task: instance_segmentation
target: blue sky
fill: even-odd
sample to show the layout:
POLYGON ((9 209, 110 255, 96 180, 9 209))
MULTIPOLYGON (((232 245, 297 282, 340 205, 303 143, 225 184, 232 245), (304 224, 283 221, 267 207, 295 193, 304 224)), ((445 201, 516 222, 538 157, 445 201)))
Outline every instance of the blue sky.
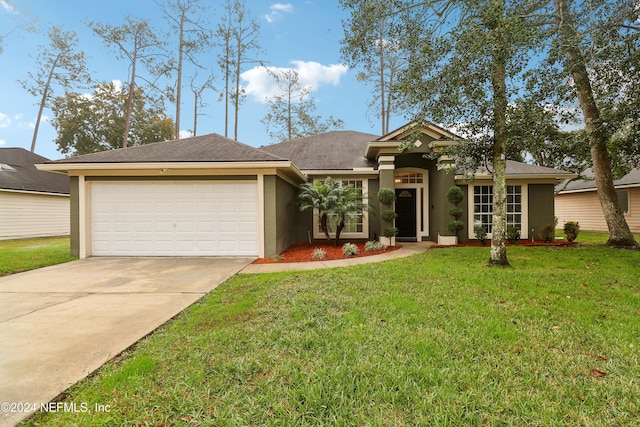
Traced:
MULTIPOLYGON (((27 72, 32 71, 40 46, 48 45, 47 28, 54 25, 76 32, 80 40, 80 48, 88 57, 88 65, 96 81, 128 81, 128 63, 114 59, 114 54, 86 25, 91 21, 120 25, 127 14, 148 20, 154 28, 161 28, 167 25, 157 4, 152 0, 115 0, 102 2, 70 0, 0 0, 0 34, 4 35, 19 22, 37 20, 38 32, 15 31, 3 40, 4 52, 0 54, 0 147, 30 147, 39 100, 21 87, 17 80, 26 78, 27 72)), ((345 121, 345 129, 380 134, 380 121, 367 111, 371 97, 369 88, 355 79, 357 71, 343 66, 340 56, 340 42, 343 33, 342 20, 348 16, 339 6, 337 0, 266 1, 262 0, 247 0, 246 5, 261 27, 260 43, 263 51, 262 57, 269 66, 280 68, 292 68, 299 73, 301 80, 312 87, 318 114, 325 118, 332 115, 345 121)), ((239 141, 256 147, 270 143, 264 126, 260 121, 266 113, 263 96, 274 94, 272 86, 264 71, 248 67, 243 75, 248 99, 240 109, 239 141)), ((217 101, 218 95, 210 91, 207 95, 208 106, 200 111, 207 114, 198 118, 198 134, 218 133, 224 135, 224 105, 217 101)), ((54 145, 55 129, 47 121, 41 125, 35 152, 51 159, 63 158, 54 145)), ((183 92, 181 128, 186 132, 193 127, 192 99, 188 86, 183 92)), ((403 117, 394 117, 389 128, 394 129, 408 121, 403 117)), ((210 64, 215 64, 217 53, 213 51, 200 58, 210 64)), ((223 0, 201 0, 219 9, 223 0)), ((222 81, 219 72, 214 85, 221 87, 222 81)), ((167 106, 169 116, 174 114, 174 106, 167 106)), ((52 117, 51 111, 45 110, 45 116, 52 117)), ((214 26, 218 21, 215 15, 212 19, 214 26)))

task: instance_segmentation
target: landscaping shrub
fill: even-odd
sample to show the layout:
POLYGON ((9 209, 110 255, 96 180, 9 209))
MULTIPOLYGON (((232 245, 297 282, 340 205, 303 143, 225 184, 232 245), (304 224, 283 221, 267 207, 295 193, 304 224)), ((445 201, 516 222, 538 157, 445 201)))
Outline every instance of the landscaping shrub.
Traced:
POLYGON ((387 227, 382 230, 382 235, 385 237, 394 237, 396 236, 398 231, 397 228, 393 227, 387 227))
POLYGON ((555 238, 555 228, 553 224, 547 224, 541 228, 538 234, 539 239, 543 241, 548 243, 552 242, 555 238))
POLYGON ((478 227, 474 229, 474 234, 476 238, 477 239, 478 239, 483 246, 486 245, 486 244, 488 240, 486 227, 482 226, 484 227, 478 227))
POLYGON ((317 259, 322 259, 326 258, 326 250, 323 248, 315 248, 312 253, 312 258, 317 259))
POLYGON ((381 217, 385 222, 392 223, 393 220, 398 216, 396 212, 392 210, 386 210, 381 212, 381 217))
POLYGON ((564 224, 563 230, 565 235, 568 242, 573 242, 577 237, 579 233, 580 229, 579 223, 577 222, 569 221, 564 224))
POLYGON ((387 246, 384 244, 380 242, 376 241, 367 241, 365 244, 365 251, 367 252, 371 252, 381 250, 386 250, 387 246))
POLYGON ((515 227, 511 226, 512 227, 508 227, 507 231, 506 236, 507 241, 513 244, 515 244, 519 243, 521 235, 521 233, 519 229, 515 227))
POLYGON ((391 206, 395 199, 395 191, 389 188, 380 188, 377 195, 378 199, 380 203, 386 206, 391 206))
POLYGON ((342 251, 343 255, 348 256, 354 256, 358 254, 359 252, 358 248, 355 244, 351 243, 345 243, 342 247, 342 251))
POLYGON ((464 224, 462 221, 456 220, 448 223, 447 226, 448 231, 454 234, 455 235, 464 228, 464 224))

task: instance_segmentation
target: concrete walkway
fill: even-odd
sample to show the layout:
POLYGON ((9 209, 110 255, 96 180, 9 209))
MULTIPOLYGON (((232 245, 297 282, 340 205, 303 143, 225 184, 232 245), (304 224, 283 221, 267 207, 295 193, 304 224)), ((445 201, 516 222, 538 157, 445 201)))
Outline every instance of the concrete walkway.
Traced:
MULTIPOLYGON (((89 258, 0 278, 0 405, 0 426, 12 426, 29 415, 34 404, 38 408, 52 399, 186 308, 250 263, 253 258, 89 258)), ((106 402, 85 402, 91 407, 106 402)), ((73 402, 79 407, 84 402, 73 402)))
POLYGON ((300 263, 284 263, 262 264, 249 264, 238 273, 243 274, 270 273, 275 272, 313 270, 339 267, 380 262, 393 259, 405 257, 423 252, 436 243, 430 242, 403 242, 401 248, 390 252, 371 256, 348 259, 327 261, 319 261, 300 263))

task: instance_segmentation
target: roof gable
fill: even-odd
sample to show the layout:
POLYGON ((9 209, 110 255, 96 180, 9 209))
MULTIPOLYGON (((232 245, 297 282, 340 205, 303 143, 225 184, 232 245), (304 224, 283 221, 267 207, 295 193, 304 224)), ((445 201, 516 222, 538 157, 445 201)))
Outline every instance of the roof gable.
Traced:
POLYGON ((409 136, 417 132, 420 132, 424 134, 431 140, 463 140, 463 138, 445 129, 430 122, 424 121, 413 121, 377 139, 376 142, 392 141, 403 140, 409 136))
POLYGON ((5 166, 0 168, 0 189, 19 191, 25 191, 49 193, 69 194, 69 180, 68 176, 38 170, 34 165, 48 161, 46 158, 21 148, 0 148, 0 165, 5 166))
POLYGON ((87 154, 50 162, 56 164, 63 163, 137 163, 160 162, 242 162, 281 161, 286 159, 216 134, 207 135, 155 143, 87 154))

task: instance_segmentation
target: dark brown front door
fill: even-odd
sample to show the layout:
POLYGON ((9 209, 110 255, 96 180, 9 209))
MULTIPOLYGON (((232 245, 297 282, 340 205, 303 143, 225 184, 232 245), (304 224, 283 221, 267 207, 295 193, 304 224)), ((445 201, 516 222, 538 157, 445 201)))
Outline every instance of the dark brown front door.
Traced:
POLYGON ((395 209, 397 216, 395 224, 398 231, 397 238, 416 238, 416 189, 395 189, 396 196, 395 209))

